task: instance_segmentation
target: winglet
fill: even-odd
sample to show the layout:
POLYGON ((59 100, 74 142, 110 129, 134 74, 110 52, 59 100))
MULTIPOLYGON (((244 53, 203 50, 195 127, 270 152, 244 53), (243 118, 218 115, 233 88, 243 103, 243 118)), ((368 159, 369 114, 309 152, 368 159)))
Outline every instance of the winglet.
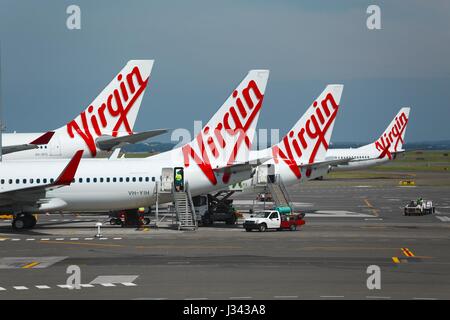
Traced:
POLYGON ((85 150, 78 150, 67 165, 59 176, 54 183, 54 185, 69 185, 71 184, 73 180, 77 170, 84 151, 85 150))
POLYGON ((28 144, 37 145, 43 145, 48 144, 51 139, 55 133, 56 132, 50 131, 45 133, 33 141, 28 144))

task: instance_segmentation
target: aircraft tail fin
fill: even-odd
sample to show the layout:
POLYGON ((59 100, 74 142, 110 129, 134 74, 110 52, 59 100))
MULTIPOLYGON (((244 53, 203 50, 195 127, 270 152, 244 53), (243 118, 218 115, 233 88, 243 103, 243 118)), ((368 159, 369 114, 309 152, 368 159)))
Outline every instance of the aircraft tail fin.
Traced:
POLYGON ((66 132, 70 138, 83 139, 88 146, 93 156, 96 152, 95 143, 95 139, 103 135, 109 135, 114 137, 132 134, 134 126, 153 66, 154 60, 130 60, 125 66, 101 92, 89 105, 84 111, 66 125, 56 130, 66 132))
MULTIPOLYGON (((251 146, 255 133, 269 75, 269 70, 251 70, 241 83, 237 86, 219 109, 203 128, 194 140, 182 147, 185 167, 189 166, 191 161, 195 162, 204 172, 212 183, 216 184, 217 182, 212 169, 224 167, 232 165, 238 162, 246 162, 249 158, 249 154, 251 146)), ((224 175, 223 179, 224 183, 228 180, 229 176, 224 175)))
POLYGON ((343 89, 343 85, 337 84, 332 85, 328 85, 320 95, 307 110, 285 137, 277 144, 272 147, 272 153, 275 163, 282 161, 288 166, 299 179, 301 176, 299 166, 324 160, 328 149, 337 113, 340 107, 340 101, 343 89))
POLYGON ((371 147, 376 149, 380 154, 379 158, 389 157, 387 158, 391 159, 394 157, 391 155, 402 151, 406 129, 409 119, 410 107, 405 107, 401 108, 389 125, 386 129, 377 140, 370 145, 371 147))

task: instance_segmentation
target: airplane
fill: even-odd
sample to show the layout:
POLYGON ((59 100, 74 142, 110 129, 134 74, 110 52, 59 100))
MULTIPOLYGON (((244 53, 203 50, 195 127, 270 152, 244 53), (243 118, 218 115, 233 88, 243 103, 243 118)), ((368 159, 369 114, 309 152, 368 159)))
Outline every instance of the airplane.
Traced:
POLYGON ((227 190, 247 192, 262 189, 258 184, 264 183, 271 177, 279 177, 285 186, 287 186, 311 180, 327 174, 331 165, 339 164, 348 162, 348 160, 327 160, 325 159, 332 134, 336 117, 340 107, 340 101, 343 89, 343 85, 336 84, 334 85, 328 85, 320 95, 311 105, 293 127, 287 133, 280 142, 267 149, 252 152, 250 157, 261 158, 268 157, 272 158, 257 168, 256 172, 252 178, 238 183, 229 187, 227 190))
POLYGON ((403 145, 406 129, 409 119, 410 107, 405 107, 400 109, 397 114, 386 129, 376 141, 367 145, 362 146, 358 148, 336 149, 329 149, 326 156, 327 160, 349 159, 349 162, 332 166, 332 170, 350 170, 361 169, 385 163, 395 159, 400 154, 404 153, 403 145))
MULTIPOLYGON (((14 229, 32 228, 36 224, 36 220, 32 213, 73 212, 100 212, 145 207, 149 207, 156 203, 156 191, 163 190, 170 178, 182 178, 183 184, 177 186, 194 196, 222 189, 231 184, 250 178, 255 167, 268 159, 249 159, 250 150, 263 101, 269 74, 269 70, 251 70, 216 113, 192 141, 181 147, 146 158, 136 159, 81 159, 85 150, 78 150, 68 163, 62 160, 6 161, 0 164, 0 212, 11 212, 14 216, 12 223, 14 229)), ((161 203, 173 201, 173 192, 161 192, 158 196, 161 203)))
POLYGON ((130 60, 125 66, 93 101, 89 105, 84 111, 66 125, 55 130, 42 133, 2 133, 2 160, 71 158, 77 150, 85 150, 82 156, 87 157, 105 156, 113 149, 122 146, 127 143, 135 143, 165 133, 167 129, 159 129, 137 133, 133 132, 134 125, 153 66, 154 60, 130 60))

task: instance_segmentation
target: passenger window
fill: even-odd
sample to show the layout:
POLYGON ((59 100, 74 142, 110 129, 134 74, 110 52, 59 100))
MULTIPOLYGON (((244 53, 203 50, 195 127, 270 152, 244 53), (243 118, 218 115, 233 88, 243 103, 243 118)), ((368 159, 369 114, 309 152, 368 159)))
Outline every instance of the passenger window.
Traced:
POLYGON ((79 183, 82 183, 83 182, 83 178, 79 178, 79 183))
POLYGON ((9 184, 12 184, 13 180, 11 179, 9 179, 8 183, 9 181, 9 184))
POLYGON ((102 178, 100 178, 100 183, 103 183, 104 181, 104 179, 102 178))
POLYGON ((26 184, 27 183, 27 179, 23 179, 23 184, 26 184))
POLYGON ((5 180, 3 179, 1 179, 0 183, 3 184, 5 183, 5 180))
POLYGON ((20 179, 16 179, 16 184, 20 184, 20 179))
MULTIPOLYGON (((152 177, 152 181, 155 182, 156 178, 155 180, 155 177, 152 177)), ((148 178, 147 176, 147 180, 148 182, 148 178)))
POLYGON ((114 177, 113 180, 114 183, 117 182, 117 178, 114 177))
POLYGON ((54 183, 54 179, 52 177, 50 180, 50 183, 54 183))
POLYGON ((45 177, 43 180, 43 183, 47 183, 47 179, 45 177))
POLYGON ((90 182, 90 178, 86 178, 86 183, 89 183, 90 182))
POLYGON ((30 184, 33 184, 34 183, 34 179, 30 179, 30 184))
POLYGON ((143 180, 143 178, 141 177, 139 177, 139 182, 142 182, 143 180))
POLYGON ((97 178, 93 178, 93 183, 96 183, 97 182, 97 178))
POLYGON ((109 183, 110 182, 110 178, 108 178, 110 177, 106 178, 106 182, 109 183))
POLYGON ((128 177, 126 177, 126 182, 129 182, 130 180, 130 178, 128 177))
POLYGON ((132 182, 136 182, 136 177, 133 177, 132 180, 132 182))
POLYGON ((35 181, 39 184, 41 181, 42 180, 38 179, 35 181))
POLYGON ((119 182, 123 182, 123 178, 121 176, 119 179, 119 182))

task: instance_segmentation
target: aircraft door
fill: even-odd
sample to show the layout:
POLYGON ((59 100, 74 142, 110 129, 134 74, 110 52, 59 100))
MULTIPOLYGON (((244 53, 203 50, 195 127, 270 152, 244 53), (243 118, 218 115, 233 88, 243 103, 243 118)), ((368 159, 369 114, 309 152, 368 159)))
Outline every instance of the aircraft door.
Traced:
POLYGON ((164 192, 171 192, 174 181, 174 169, 172 168, 164 168, 162 169, 161 178, 161 191, 164 192))
POLYGON ((268 164, 264 165, 260 165, 257 170, 257 183, 260 184, 266 184, 269 182, 274 182, 275 180, 275 169, 274 165, 268 164))
POLYGON ((58 134, 54 134, 48 144, 50 156, 61 156, 62 153, 60 140, 58 134))
POLYGON ((184 191, 184 168, 182 167, 177 167, 175 168, 174 169, 174 183, 175 191, 180 192, 180 191, 184 191))

